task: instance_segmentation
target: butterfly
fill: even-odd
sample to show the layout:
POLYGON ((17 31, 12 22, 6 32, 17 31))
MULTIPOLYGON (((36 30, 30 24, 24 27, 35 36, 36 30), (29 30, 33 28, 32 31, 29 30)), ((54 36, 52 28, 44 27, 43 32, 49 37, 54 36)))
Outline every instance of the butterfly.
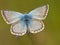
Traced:
POLYGON ((1 13, 4 20, 5 20, 7 24, 11 24, 11 28, 10 29, 11 34, 19 36, 22 36, 28 32, 32 33, 36 33, 40 32, 44 29, 44 25, 43 21, 46 17, 49 9, 49 5, 48 4, 43 6, 42 6, 35 9, 26 14, 23 14, 15 11, 1 10, 1 13))

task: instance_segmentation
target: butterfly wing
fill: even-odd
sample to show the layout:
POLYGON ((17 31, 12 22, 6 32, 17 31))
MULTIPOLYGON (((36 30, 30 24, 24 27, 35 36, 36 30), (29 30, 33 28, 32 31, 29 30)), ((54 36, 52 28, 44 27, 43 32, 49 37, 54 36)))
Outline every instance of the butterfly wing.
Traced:
POLYGON ((1 13, 3 17, 7 24, 10 24, 15 22, 19 20, 19 17, 23 14, 13 11, 1 10, 1 13))
POLYGON ((41 7, 35 9, 30 12, 29 14, 33 15, 33 18, 41 20, 45 19, 47 15, 49 9, 49 5, 47 5, 49 4, 45 5, 41 7))
POLYGON ((42 21, 35 20, 34 19, 29 27, 30 32, 33 33, 37 33, 43 30, 44 29, 44 25, 42 21))
POLYGON ((13 23, 10 30, 11 34, 19 36, 21 36, 25 34, 27 29, 26 25, 22 25, 22 22, 21 21, 17 21, 19 22, 15 22, 14 25, 13 23))
POLYGON ((10 11, 2 10, 1 12, 3 17, 7 24, 12 24, 11 27, 11 29, 10 30, 13 35, 16 35, 21 36, 25 34, 27 29, 25 24, 24 27, 22 26, 21 25, 20 19, 22 15, 23 16, 24 15, 18 12, 12 11, 10 11))

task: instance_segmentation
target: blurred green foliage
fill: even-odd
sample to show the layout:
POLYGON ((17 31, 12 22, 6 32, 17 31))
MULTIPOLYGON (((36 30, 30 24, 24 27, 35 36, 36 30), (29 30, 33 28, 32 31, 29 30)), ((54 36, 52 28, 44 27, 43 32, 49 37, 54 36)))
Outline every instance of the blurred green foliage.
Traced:
POLYGON ((31 11, 31 10, 43 5, 49 4, 49 12, 47 18, 44 20, 45 28, 43 31, 36 34, 32 34, 28 35, 27 34, 21 37, 19 37, 17 38, 10 33, 10 26, 12 25, 7 25, 3 19, 0 12, 0 45, 60 45, 60 0, 0 0, 0 10, 1 10, 5 9, 6 11, 6 9, 15 11, 23 13, 27 13, 31 11))

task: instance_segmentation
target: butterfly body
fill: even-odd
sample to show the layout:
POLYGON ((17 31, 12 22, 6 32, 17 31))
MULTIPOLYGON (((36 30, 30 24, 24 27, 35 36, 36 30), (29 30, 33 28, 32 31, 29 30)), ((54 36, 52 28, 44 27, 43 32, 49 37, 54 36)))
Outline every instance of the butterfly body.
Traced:
POLYGON ((11 34, 19 36, 22 36, 27 33, 29 34, 30 33, 37 33, 43 30, 44 28, 44 24, 42 20, 44 20, 46 17, 49 9, 49 5, 47 5, 49 4, 45 5, 41 7, 37 8, 26 14, 23 14, 18 12, 12 11, 2 10, 1 13, 3 18, 6 22, 7 24, 11 24, 11 29, 10 30, 11 34))
POLYGON ((31 24, 32 20, 32 16, 28 14, 24 14, 20 19, 22 23, 23 24, 27 26, 31 24))
POLYGON ((26 14, 24 14, 21 18, 20 16, 21 25, 24 27, 25 24, 27 28, 27 32, 25 33, 29 34, 30 33, 28 27, 29 26, 31 26, 32 20, 32 15, 26 14))

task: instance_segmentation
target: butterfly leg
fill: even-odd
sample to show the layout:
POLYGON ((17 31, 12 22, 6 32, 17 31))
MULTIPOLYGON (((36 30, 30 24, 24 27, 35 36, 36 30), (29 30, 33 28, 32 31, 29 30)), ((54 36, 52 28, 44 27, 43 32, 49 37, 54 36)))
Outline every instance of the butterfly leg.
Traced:
POLYGON ((18 38, 18 35, 16 35, 16 38, 18 38))

